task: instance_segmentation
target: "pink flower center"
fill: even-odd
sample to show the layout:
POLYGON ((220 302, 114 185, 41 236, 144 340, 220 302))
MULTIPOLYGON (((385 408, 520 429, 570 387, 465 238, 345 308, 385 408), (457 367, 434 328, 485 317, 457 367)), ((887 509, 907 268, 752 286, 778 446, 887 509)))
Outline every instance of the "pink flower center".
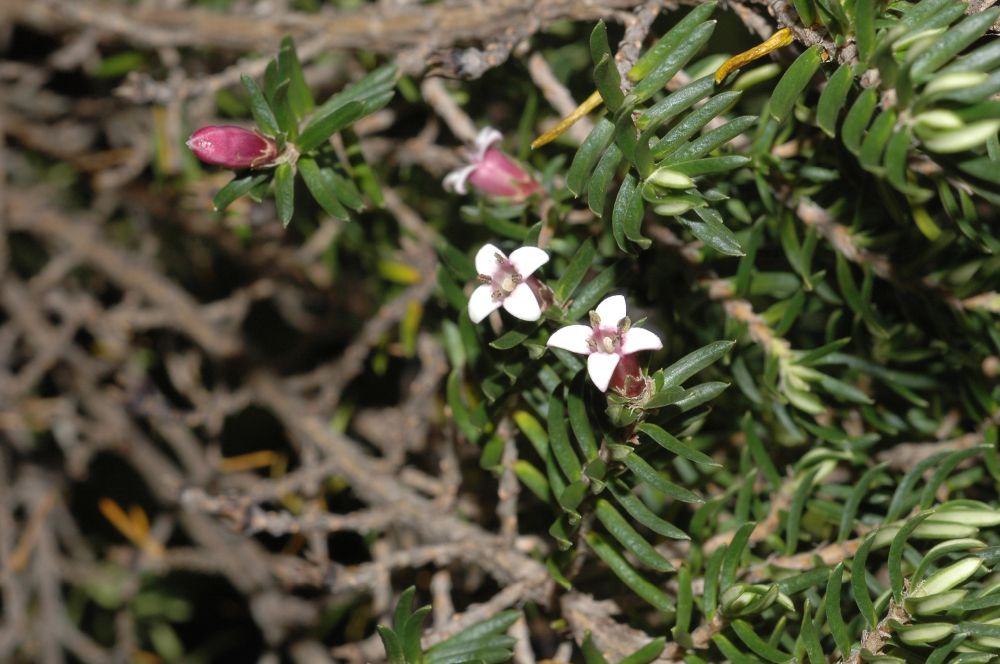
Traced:
POLYGON ((593 328, 593 333, 591 338, 588 342, 591 352, 614 353, 620 353, 622 345, 622 332, 616 328, 609 328, 601 326, 597 326, 593 328))
POLYGON ((498 301, 502 300, 511 294, 516 287, 524 281, 524 279, 511 262, 500 254, 496 254, 497 266, 492 275, 479 275, 479 280, 483 283, 491 285, 492 289, 492 297, 494 301, 498 301))

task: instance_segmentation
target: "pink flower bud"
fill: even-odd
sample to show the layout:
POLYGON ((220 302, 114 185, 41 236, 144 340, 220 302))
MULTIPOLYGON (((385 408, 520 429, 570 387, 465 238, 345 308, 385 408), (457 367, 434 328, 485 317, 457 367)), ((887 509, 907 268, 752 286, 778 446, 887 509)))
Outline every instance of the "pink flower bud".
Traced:
POLYGON ((206 163, 221 166, 235 170, 272 166, 278 155, 277 145, 273 140, 257 133, 237 126, 224 125, 203 127, 192 134, 186 144, 200 160, 206 163))
POLYGON ((464 195, 467 191, 467 182, 480 191, 491 196, 508 198, 520 201, 526 199, 540 190, 539 184, 517 163, 501 151, 492 146, 502 138, 499 132, 491 128, 484 128, 475 140, 476 152, 469 154, 469 164, 448 174, 444 181, 445 188, 464 195))

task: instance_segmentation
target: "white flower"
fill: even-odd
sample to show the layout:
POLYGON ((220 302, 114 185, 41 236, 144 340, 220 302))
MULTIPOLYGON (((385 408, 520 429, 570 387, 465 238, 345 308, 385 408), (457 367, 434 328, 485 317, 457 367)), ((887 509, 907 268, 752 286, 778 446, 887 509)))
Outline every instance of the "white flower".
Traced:
POLYGON ((607 390, 620 363, 629 366, 614 383, 624 385, 626 374, 636 377, 639 368, 628 356, 640 351, 662 349, 662 342, 655 333, 645 329, 632 327, 626 315, 626 304, 624 296, 616 295, 604 299, 591 314, 591 325, 569 325, 554 332, 547 341, 547 346, 566 350, 588 356, 588 372, 593 382, 602 392, 607 390))
POLYGON ((538 280, 528 279, 538 268, 549 260, 548 253, 536 247, 522 247, 512 252, 509 258, 492 244, 486 244, 476 253, 475 264, 481 283, 470 296, 468 311, 472 321, 478 323, 501 306, 516 318, 527 321, 537 321, 541 315, 541 307, 532 283, 538 280))

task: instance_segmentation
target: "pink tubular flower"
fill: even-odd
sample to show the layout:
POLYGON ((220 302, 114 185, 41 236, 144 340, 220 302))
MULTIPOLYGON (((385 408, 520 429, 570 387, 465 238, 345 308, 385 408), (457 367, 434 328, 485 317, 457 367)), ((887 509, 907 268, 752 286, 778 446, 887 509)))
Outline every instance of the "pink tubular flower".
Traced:
POLYGON ((662 348, 662 343, 655 333, 645 329, 631 327, 631 322, 626 315, 626 304, 624 296, 616 295, 605 299, 590 313, 591 325, 569 325, 554 332, 547 341, 547 346, 566 350, 588 356, 588 372, 593 383, 603 392, 610 386, 628 397, 635 397, 640 395, 645 385, 638 363, 632 354, 645 350, 657 350, 662 348))
POLYGON ((469 301, 468 309, 471 320, 477 324, 501 306, 516 318, 527 321, 537 321, 541 315, 545 287, 535 278, 531 276, 538 268, 549 260, 548 253, 536 247, 522 247, 512 252, 509 258, 492 244, 486 244, 476 253, 475 264, 481 284, 474 290, 469 301))
POLYGON ((278 155, 277 145, 273 140, 258 133, 236 126, 225 125, 221 126, 206 126, 194 132, 186 144, 202 162, 237 170, 262 167, 273 165, 278 155))
POLYGON ((469 153, 469 164, 448 174, 443 181, 446 189, 462 194, 467 194, 466 182, 470 183, 473 187, 491 196, 510 198, 519 201, 524 200, 540 190, 539 184, 519 165, 493 145, 502 139, 502 135, 497 130, 488 127, 481 130, 475 141, 475 152, 469 153))

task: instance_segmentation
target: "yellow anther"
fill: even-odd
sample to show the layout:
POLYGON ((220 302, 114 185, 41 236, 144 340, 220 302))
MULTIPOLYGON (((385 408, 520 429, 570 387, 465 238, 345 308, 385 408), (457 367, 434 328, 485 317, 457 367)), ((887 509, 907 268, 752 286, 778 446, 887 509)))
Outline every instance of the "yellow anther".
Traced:
POLYGON ((732 57, 722 64, 715 72, 715 83, 720 83, 732 72, 780 48, 790 45, 795 40, 790 30, 786 27, 779 30, 762 43, 732 57))
POLYGON ((560 121, 557 125, 534 140, 531 145, 531 149, 536 149, 545 145, 551 142, 557 138, 583 117, 601 105, 603 101, 598 91, 596 91, 581 104, 571 113, 560 121))

